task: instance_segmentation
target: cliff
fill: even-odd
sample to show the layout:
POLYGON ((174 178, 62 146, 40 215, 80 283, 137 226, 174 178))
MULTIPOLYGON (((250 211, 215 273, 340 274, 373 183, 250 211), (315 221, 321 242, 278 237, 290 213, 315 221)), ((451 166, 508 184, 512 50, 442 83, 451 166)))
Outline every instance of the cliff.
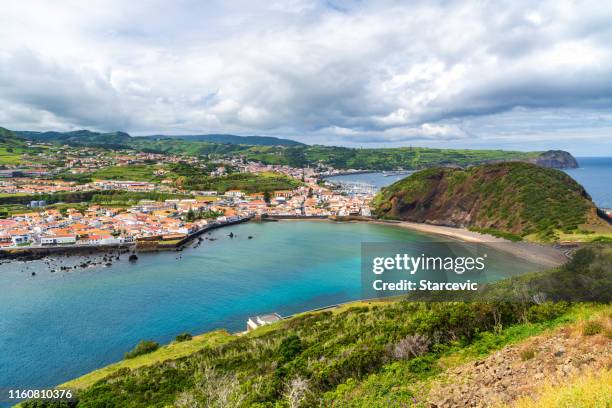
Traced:
POLYGON ((420 171, 381 190, 373 202, 374 212, 378 217, 458 227, 470 227, 518 239, 530 234, 537 234, 540 239, 553 238, 556 231, 567 232, 576 231, 582 223, 604 223, 597 216, 596 208, 584 188, 562 171, 521 162, 507 162, 475 166, 464 169, 452 168, 434 168, 420 171))
POLYGON ((542 153, 536 158, 530 161, 531 162, 540 166, 557 169, 575 168, 579 167, 577 160, 568 152, 560 150, 550 150, 542 153))

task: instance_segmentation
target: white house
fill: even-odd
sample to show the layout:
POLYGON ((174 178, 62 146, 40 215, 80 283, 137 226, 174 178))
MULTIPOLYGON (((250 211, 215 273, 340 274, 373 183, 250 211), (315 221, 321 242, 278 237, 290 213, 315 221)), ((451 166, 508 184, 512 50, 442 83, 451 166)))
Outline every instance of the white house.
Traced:
POLYGON ((244 195, 244 194, 241 190, 237 190, 233 189, 235 190, 229 190, 225 192, 225 196, 228 197, 233 197, 237 198, 245 196, 244 195))
POLYGON ((76 244, 76 235, 52 235, 48 236, 41 236, 41 245, 53 245, 72 244, 76 244))
POLYGON ((282 318, 278 313, 268 314, 259 316, 251 317, 247 320, 247 331, 250 331, 262 326, 269 324, 282 320, 282 318))

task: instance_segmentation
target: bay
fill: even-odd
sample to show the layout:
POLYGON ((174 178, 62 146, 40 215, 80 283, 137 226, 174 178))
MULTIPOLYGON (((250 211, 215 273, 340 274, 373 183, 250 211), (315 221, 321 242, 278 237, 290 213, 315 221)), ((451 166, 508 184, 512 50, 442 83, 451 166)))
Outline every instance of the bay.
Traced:
MULTIPOLYGON (((410 243, 418 253, 420 243, 440 242, 440 238, 392 226, 358 223, 336 223, 317 221, 288 221, 273 223, 247 223, 217 230, 197 248, 188 248, 183 251, 140 254, 138 262, 130 263, 125 255, 111 266, 52 272, 43 261, 6 263, 0 266, 0 387, 32 388, 53 386, 118 360, 140 340, 149 339, 166 344, 181 332, 200 333, 219 328, 234 332, 244 330, 247 318, 255 314, 277 312, 284 316, 332 304, 358 299, 362 296, 360 263, 362 242, 395 242, 410 243), (232 239, 227 236, 231 231, 236 236, 232 239)), ((488 276, 499 279, 539 268, 509 254, 489 251, 489 259, 495 270, 488 276)), ((51 260, 53 265, 74 265, 83 261, 80 257, 69 257, 51 260)))

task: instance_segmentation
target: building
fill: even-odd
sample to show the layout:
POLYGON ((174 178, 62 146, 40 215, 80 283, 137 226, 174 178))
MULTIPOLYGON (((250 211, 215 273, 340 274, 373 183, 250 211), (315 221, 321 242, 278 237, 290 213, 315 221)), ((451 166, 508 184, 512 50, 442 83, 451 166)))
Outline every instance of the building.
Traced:
POLYGON ((59 235, 41 236, 41 245, 54 245, 71 244, 75 244, 77 236, 73 235, 65 234, 67 235, 59 235))
POLYGON ((240 190, 233 189, 225 191, 225 195, 226 197, 230 197, 239 198, 244 196, 244 193, 240 190))
POLYGON ((250 331, 262 326, 274 323, 278 321, 282 320, 282 318, 279 314, 275 313, 270 313, 272 314, 267 314, 259 316, 251 317, 247 320, 247 331, 250 331))
POLYGON ((11 240, 13 245, 21 245, 26 244, 31 241, 30 240, 30 235, 26 233, 18 233, 11 236, 11 240))

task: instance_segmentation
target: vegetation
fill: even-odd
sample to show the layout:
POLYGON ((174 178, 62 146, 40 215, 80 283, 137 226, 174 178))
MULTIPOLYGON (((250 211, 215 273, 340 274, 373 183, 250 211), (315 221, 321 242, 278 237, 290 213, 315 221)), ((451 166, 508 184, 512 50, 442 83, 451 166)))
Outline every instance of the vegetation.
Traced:
POLYGON ((520 162, 507 162, 470 167, 466 169, 448 168, 432 168, 415 173, 381 190, 374 200, 375 213, 378 217, 423 222, 435 221, 457 226, 465 226, 480 232, 488 233, 515 241, 525 238, 542 241, 559 240, 559 233, 569 234, 576 233, 583 225, 591 225, 610 231, 608 224, 598 217, 596 209, 583 187, 562 171, 520 162))
POLYGON ((520 408, 546 408, 569 407, 579 407, 600 408, 612 406, 612 393, 609 392, 612 388, 612 371, 609 369, 603 369, 598 372, 590 373, 586 375, 574 377, 568 383, 559 385, 547 384, 542 391, 537 397, 529 396, 524 397, 517 402, 513 407, 520 408))
POLYGON ((303 144, 294 140, 262 136, 241 136, 226 134, 206 134, 204 135, 191 135, 169 136, 161 135, 149 136, 147 138, 176 140, 179 139, 190 141, 198 141, 227 144, 248 145, 254 146, 258 145, 269 146, 298 146, 303 144))
POLYGON ((158 349, 160 345, 156 342, 148 340, 143 340, 138 343, 134 349, 129 352, 125 353, 125 359, 130 359, 146 354, 150 353, 158 349))
POLYGON ((155 181, 159 181, 161 178, 155 174, 155 171, 160 169, 160 167, 152 165, 132 165, 128 166, 117 166, 100 169, 90 174, 90 178, 94 180, 113 180, 136 181, 146 181, 150 182, 155 181))
POLYGON ((44 201, 48 204, 61 203, 78 203, 89 202, 99 204, 126 204, 135 203, 144 199, 161 201, 174 198, 186 198, 191 196, 180 194, 153 192, 130 192, 114 190, 109 190, 101 191, 93 190, 91 191, 65 192, 61 192, 45 194, 20 194, 0 195, 0 205, 8 205, 21 204, 26 205, 35 200, 40 200, 44 201))
POLYGON ((191 190, 226 192, 227 190, 236 189, 250 193, 280 190, 289 190, 298 187, 300 183, 294 179, 278 173, 262 173, 258 174, 246 173, 237 173, 229 175, 214 177, 202 175, 202 176, 185 177, 177 179, 177 184, 184 188, 191 190))
POLYGON ((149 137, 131 137, 125 132, 100 133, 81 130, 72 132, 18 132, 19 135, 28 139, 77 146, 102 147, 117 149, 130 148, 146 152, 169 153, 214 157, 239 156, 269 164, 284 164, 296 167, 313 166, 320 164, 330 165, 339 169, 363 169, 378 170, 419 169, 443 165, 455 165, 462 166, 504 160, 534 160, 540 156, 541 152, 524 152, 493 150, 436 149, 416 147, 361 149, 318 145, 308 146, 284 139, 268 138, 243 138, 231 135, 211 135, 168 137, 155 136, 149 137))
POLYGON ((583 328, 583 334, 587 336, 590 336, 598 334, 602 332, 603 330, 603 325, 600 323, 596 321, 590 321, 586 323, 585 324, 583 328))
POLYGON ((188 341, 193 339, 193 336, 189 333, 184 333, 177 335, 175 339, 178 342, 188 341))
MULTIPOLYGON (((595 313, 610 313, 610 306, 600 305, 541 302, 527 296, 520 301, 506 301, 431 303, 401 301, 383 302, 362 302, 333 310, 302 314, 241 336, 235 336, 178 359, 150 361, 133 369, 117 369, 97 377, 78 392, 78 406, 94 407, 235 406, 255 407, 324 406, 346 407, 387 406, 389 399, 397 404, 412 404, 415 397, 420 396, 420 387, 447 367, 481 357, 510 344, 558 326, 579 320, 590 320, 595 313)), ((592 281, 604 261, 608 262, 604 270, 609 275, 612 255, 604 250, 592 248, 580 250, 577 260, 543 275, 535 274, 526 278, 533 285, 537 285, 542 276, 549 277, 557 274, 576 275, 577 280, 592 281)), ((588 298, 592 285, 574 288, 578 297, 588 298)), ((168 347, 191 343, 174 343, 168 347)), ((590 282, 595 286, 603 282, 590 282)))
POLYGON ((219 330, 192 337, 194 338, 190 341, 180 342, 175 342, 161 347, 153 352, 130 359, 124 360, 100 369, 94 371, 76 379, 61 385, 60 388, 73 389, 83 389, 91 386, 102 379, 130 369, 131 370, 160 363, 166 361, 177 359, 190 355, 205 348, 215 347, 235 338, 225 331, 219 330))
POLYGON ((134 205, 142 200, 163 201, 171 199, 194 198, 190 195, 158 192, 138 192, 116 191, 110 190, 108 191, 100 191, 93 195, 90 201, 91 203, 105 205, 134 205))
POLYGON ((0 166, 9 165, 19 165, 22 161, 22 154, 36 154, 39 150, 35 148, 29 147, 23 139, 19 137, 13 132, 7 129, 0 127, 0 166))

